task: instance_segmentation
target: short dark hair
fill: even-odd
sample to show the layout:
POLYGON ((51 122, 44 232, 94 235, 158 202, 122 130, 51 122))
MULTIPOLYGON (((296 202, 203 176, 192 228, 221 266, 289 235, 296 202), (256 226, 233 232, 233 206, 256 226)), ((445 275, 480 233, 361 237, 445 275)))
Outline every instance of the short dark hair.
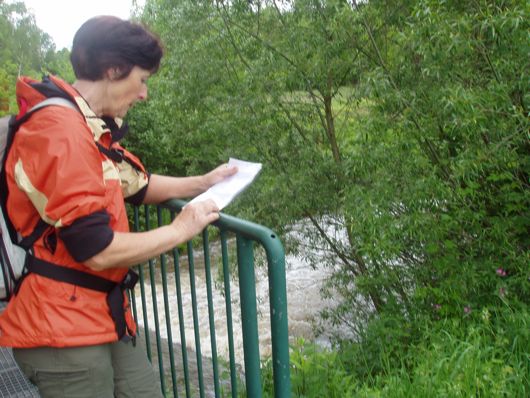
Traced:
POLYGON ((163 53, 161 43, 157 37, 140 24, 125 20, 112 16, 98 16, 88 20, 79 28, 74 37, 70 58, 75 75, 79 79, 94 81, 103 79, 108 69, 116 67, 119 72, 118 79, 127 78, 134 65, 154 73, 158 70, 163 53))

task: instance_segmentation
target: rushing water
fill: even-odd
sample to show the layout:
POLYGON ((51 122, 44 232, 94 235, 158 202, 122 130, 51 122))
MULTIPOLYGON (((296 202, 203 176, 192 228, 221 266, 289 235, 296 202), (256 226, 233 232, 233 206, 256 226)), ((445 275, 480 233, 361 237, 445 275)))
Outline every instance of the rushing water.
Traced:
MULTIPOLYGON (((295 256, 289 255, 286 258, 286 277, 289 337, 291 342, 298 338, 314 340, 312 321, 327 304, 320 297, 320 288, 327 272, 313 269, 295 256)), ((194 253, 194 266, 196 297, 201 351, 203 356, 210 357, 212 353, 209 322, 205 267, 200 254, 194 253)), ((256 267, 256 291, 258 306, 258 324, 260 348, 260 356, 265 357, 271 355, 271 338, 267 270, 263 267, 256 267)), ((212 264, 211 275, 214 282, 213 293, 213 300, 217 353, 219 357, 229 359, 229 348, 224 294, 222 285, 214 281, 219 280, 215 250, 211 250, 212 264)), ((180 274, 186 345, 190 351, 196 351, 195 342, 190 275, 187 259, 183 257, 180 261, 180 274)), ((243 346, 238 283, 231 279, 231 290, 233 333, 236 363, 243 364, 243 346)), ((173 341, 179 345, 181 341, 179 328, 178 303, 175 285, 175 272, 169 272, 167 277, 168 283, 168 293, 173 341)), ((162 284, 158 273, 156 279, 156 297, 161 335, 166 338, 167 333, 162 284)), ((152 293, 148 282, 146 283, 147 311, 149 315, 149 328, 154 331, 152 293)), ((320 338, 320 342, 326 343, 325 336, 320 338)), ((138 299, 140 294, 139 286, 136 293, 138 299)), ((143 319, 139 319, 139 323, 143 325, 143 319)))

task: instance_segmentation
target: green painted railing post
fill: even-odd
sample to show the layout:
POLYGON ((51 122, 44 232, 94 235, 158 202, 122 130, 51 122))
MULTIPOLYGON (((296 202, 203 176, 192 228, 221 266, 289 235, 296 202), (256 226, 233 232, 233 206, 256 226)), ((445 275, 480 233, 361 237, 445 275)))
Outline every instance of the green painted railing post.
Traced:
POLYGON ((208 310, 210 334, 212 360, 213 376, 215 397, 218 398, 222 395, 220 395, 219 371, 217 353, 217 348, 215 326, 214 312, 211 273, 210 252, 208 230, 207 228, 202 232, 203 242, 203 251, 205 266, 205 273, 207 294, 208 310))
POLYGON ((275 235, 271 234, 271 238, 267 253, 268 260, 269 298, 271 313, 271 326, 273 358, 274 362, 273 371, 275 398, 285 398, 290 397, 291 391, 289 361, 288 326, 286 289, 285 268, 285 257, 283 247, 275 235))
MULTIPOLYGON (((145 280, 143 270, 143 265, 138 265, 137 270, 139 275, 139 279, 141 292, 141 299, 143 316, 144 328, 145 339, 146 345, 147 355, 150 362, 152 361, 151 344, 150 340, 149 327, 149 323, 147 315, 146 306, 146 301, 145 280)), ((135 227, 135 231, 140 231, 139 212, 138 207, 135 207, 134 214, 135 227)))
POLYGON ((238 394, 238 387, 237 380, 235 356, 233 332, 233 326, 230 284, 230 273, 228 260, 227 234, 226 230, 220 230, 222 258, 223 275, 225 299, 225 306, 227 319, 226 321, 227 325, 229 350, 230 375, 231 383, 231 394, 232 398, 237 398, 238 394))
MULTIPOLYGON (((164 372, 162 346, 161 341, 160 326, 158 314, 157 295, 156 290, 155 267, 155 263, 153 259, 149 259, 148 262, 150 280, 151 290, 151 295, 153 310, 155 328, 158 363, 159 368, 160 372, 160 385, 162 393, 164 394, 166 389, 164 372)), ((148 205, 145 205, 145 217, 146 229, 150 229, 150 222, 149 209, 148 205)), ((148 334, 150 330, 146 330, 146 334, 148 334)))
MULTIPOLYGON (((167 339, 169 357, 171 373, 173 397, 178 398, 177 379, 173 347, 173 340, 171 322, 171 315, 170 310, 168 289, 167 274, 167 264, 166 253, 160 254, 162 284, 164 304, 165 319, 166 323, 167 339)), ((159 227, 163 225, 162 207, 157 206, 157 219, 159 227)))
POLYGON ((259 341, 257 323, 257 308, 256 301, 255 280, 253 248, 253 242, 239 235, 236 237, 237 247, 238 266, 241 308, 242 325, 246 388, 247 396, 255 398, 261 398, 262 394, 261 383, 259 345, 255 343, 259 341))
POLYGON ((199 324, 198 305, 196 296, 195 275, 195 269, 193 253, 193 246, 191 241, 187 241, 187 246, 189 271, 190 287, 190 291, 192 302, 192 312, 194 328, 195 346, 197 365, 197 372, 199 387, 199 394, 200 398, 204 398, 204 384, 202 364, 202 359, 199 324))

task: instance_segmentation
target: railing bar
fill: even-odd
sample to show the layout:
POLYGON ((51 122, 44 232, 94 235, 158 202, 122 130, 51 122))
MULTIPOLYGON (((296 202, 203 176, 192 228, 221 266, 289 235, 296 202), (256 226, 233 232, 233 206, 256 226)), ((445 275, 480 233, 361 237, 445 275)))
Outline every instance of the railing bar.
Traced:
POLYGON ((156 339, 158 362, 162 392, 165 393, 165 379, 163 365, 163 359, 161 345, 161 340, 159 323, 158 312, 157 298, 156 289, 154 267, 154 261, 149 259, 149 271, 151 282, 151 286, 152 300, 154 319, 156 339))
MULTIPOLYGON (((167 340, 169 355, 173 394, 174 398, 178 398, 176 372, 173 349, 173 343, 169 299, 167 279, 167 267, 166 254, 164 253, 160 255, 161 265, 161 271, 163 292, 165 316, 166 320, 167 340)), ((159 227, 163 225, 162 208, 157 205, 157 218, 159 227)))
POLYGON ((217 353, 216 340, 215 325, 212 292, 211 269, 211 265, 209 249, 209 245, 208 228, 204 229, 202 234, 203 240, 203 246, 205 266, 205 273, 207 294, 209 321, 210 335, 211 342, 212 360, 214 384, 214 390, 216 398, 220 397, 219 379, 218 364, 217 353))
MULTIPOLYGON (((138 311, 137 310, 136 299, 135 290, 130 288, 129 293, 129 302, 131 303, 132 307, 133 315, 133 319, 138 320, 137 315, 138 311)), ((134 222, 133 229, 135 232, 139 231, 138 214, 137 208, 135 206, 134 208, 134 222)))
POLYGON ((227 329, 229 349, 230 370, 231 384, 231 392, 232 398, 237 398, 237 390, 238 390, 235 357, 233 333, 232 309, 231 302, 230 279, 230 274, 228 258, 227 239, 225 230, 221 230, 220 233, 221 241, 222 259, 224 283, 225 301, 227 321, 227 329))
POLYGON ((148 358, 151 363, 152 361, 152 354, 150 338, 149 329, 149 322, 147 314, 147 304, 145 286, 145 279, 143 266, 139 265, 137 268, 139 275, 141 295, 142 307, 143 311, 144 329, 145 341, 148 358))
MULTIPOLYGON (((173 254, 174 266, 176 290, 178 306, 179 326, 181 342, 182 359, 186 394, 186 398, 191 398, 189 374, 188 363, 185 329, 183 309, 182 294, 180 271, 179 263, 180 261, 178 248, 173 248, 173 254)), ((171 219, 174 219, 175 215, 175 211, 171 211, 171 219)))
MULTIPOLYGON (((161 386, 162 393, 165 394, 165 377, 164 372, 161 342, 159 321, 158 314, 157 296, 156 291, 155 268, 153 258, 148 261, 149 266, 149 270, 151 289, 152 302, 154 319, 156 336, 157 350, 159 370, 161 386)), ((149 211, 146 204, 146 225, 149 226, 150 224, 149 215, 149 211)), ((149 333, 148 329, 145 333, 149 333)))
MULTIPOLYGON (((147 314, 146 292, 145 289, 145 279, 142 265, 138 265, 137 268, 139 276, 141 295, 142 308, 143 312, 144 330, 146 346, 147 355, 150 362, 152 362, 152 356, 150 340, 149 329, 149 322, 147 314)), ((139 211, 138 207, 134 207, 134 213, 136 229, 139 230, 139 211)), ((146 230, 149 230, 149 225, 146 224, 146 230)), ((147 211, 147 205, 143 208, 147 211)))
POLYGON ((259 345, 259 339, 257 323, 257 307, 255 283, 253 244, 252 241, 238 234, 236 238, 237 245, 238 267, 241 308, 241 320, 242 324, 246 387, 247 396, 255 398, 261 398, 262 394, 261 385, 259 345))
POLYGON ((193 246, 191 241, 187 242, 188 259, 189 267, 190 287, 192 299, 192 308, 194 327, 195 344, 197 363, 199 390, 200 398, 204 398, 204 388, 202 368, 202 357, 200 339, 200 335, 198 319, 195 280, 194 262, 193 253, 193 246))
POLYGON ((285 256, 282 245, 277 245, 274 250, 267 250, 269 290, 269 296, 271 327, 272 355, 273 363, 273 374, 275 397, 290 397, 291 391, 289 360, 287 301, 286 291, 285 256))

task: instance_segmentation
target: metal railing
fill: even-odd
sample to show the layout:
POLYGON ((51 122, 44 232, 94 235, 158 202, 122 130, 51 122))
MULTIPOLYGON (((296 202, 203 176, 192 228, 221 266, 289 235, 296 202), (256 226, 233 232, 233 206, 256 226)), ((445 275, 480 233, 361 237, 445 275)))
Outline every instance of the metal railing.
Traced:
MULTIPOLYGON (((274 397, 279 398, 290 397, 290 384, 285 265, 285 256, 281 242, 271 229, 221 213, 220 219, 202 233, 202 237, 137 267, 141 281, 131 295, 134 314, 140 325, 141 334, 144 338, 149 359, 158 366, 162 392, 168 397, 262 397, 260 342, 272 347, 274 397), (256 274, 261 269, 254 264, 262 258, 267 261, 268 303, 271 321, 258 327, 258 321, 268 317, 258 309, 259 298, 256 293, 256 274), (204 270, 195 264, 204 261, 204 270), (224 331, 222 337, 215 331, 220 329, 224 331), (220 354, 219 345, 227 348, 220 354), (212 271, 217 272, 214 279, 212 284, 212 271), (210 241, 210 233, 216 237, 210 241), (202 295, 203 300, 198 299, 197 294, 202 295), (232 276, 237 270, 237 279, 232 276), (263 329, 267 329, 263 339, 263 329)), ((173 199, 158 207, 146 206, 134 209, 136 231, 148 230, 169 223, 186 202, 173 199)))

